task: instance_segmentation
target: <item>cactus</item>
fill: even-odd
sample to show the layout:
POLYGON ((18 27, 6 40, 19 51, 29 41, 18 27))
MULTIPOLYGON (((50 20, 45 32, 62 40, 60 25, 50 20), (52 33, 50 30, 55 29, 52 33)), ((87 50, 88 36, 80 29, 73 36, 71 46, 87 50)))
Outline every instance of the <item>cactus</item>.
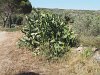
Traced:
POLYGON ((38 13, 36 15, 36 13, 31 17, 27 17, 28 24, 24 27, 22 31, 25 35, 24 39, 26 36, 27 38, 26 40, 25 38, 26 46, 27 44, 29 48, 31 46, 33 48, 41 47, 41 44, 44 48, 44 50, 43 50, 46 54, 47 55, 51 58, 54 57, 60 57, 64 55, 64 53, 68 50, 66 49, 69 45, 71 48, 74 44, 75 46, 75 39, 76 41, 75 37, 76 38, 73 31, 69 29, 69 28, 59 16, 55 14, 41 13, 42 12, 38 13), (45 49, 45 44, 48 43, 48 49, 45 49))

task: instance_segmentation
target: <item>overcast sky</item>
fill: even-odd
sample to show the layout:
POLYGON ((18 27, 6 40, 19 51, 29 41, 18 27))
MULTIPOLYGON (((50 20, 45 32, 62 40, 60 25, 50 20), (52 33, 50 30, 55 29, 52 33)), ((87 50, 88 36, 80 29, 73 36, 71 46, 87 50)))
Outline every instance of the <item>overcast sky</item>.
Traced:
POLYGON ((88 10, 100 10, 100 0, 30 0, 30 2, 31 2, 33 7, 37 7, 46 8, 55 8, 68 9, 80 9, 85 10, 83 9, 88 10))

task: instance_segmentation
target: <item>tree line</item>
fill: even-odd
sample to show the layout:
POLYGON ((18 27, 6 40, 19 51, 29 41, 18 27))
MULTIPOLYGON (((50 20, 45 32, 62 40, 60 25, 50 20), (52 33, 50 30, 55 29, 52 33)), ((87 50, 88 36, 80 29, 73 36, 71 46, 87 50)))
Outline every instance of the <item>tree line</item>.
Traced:
MULTIPOLYGON (((3 21, 3 27, 7 27, 11 28, 11 25, 15 22, 12 22, 16 19, 12 16, 15 16, 16 14, 20 15, 18 14, 25 14, 23 15, 28 14, 32 11, 32 6, 30 2, 28 1, 30 0, 0 0, 0 16, 3 21)), ((21 20, 22 20, 22 19, 21 18, 21 20)))

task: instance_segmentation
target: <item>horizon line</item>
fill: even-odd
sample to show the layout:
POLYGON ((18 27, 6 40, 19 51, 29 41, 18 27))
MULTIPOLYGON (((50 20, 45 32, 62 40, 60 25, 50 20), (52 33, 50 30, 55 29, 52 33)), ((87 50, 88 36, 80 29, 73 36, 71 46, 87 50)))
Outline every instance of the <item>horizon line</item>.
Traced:
POLYGON ((57 9, 70 10, 83 10, 96 11, 100 11, 99 9, 79 9, 75 8, 77 9, 73 8, 56 8, 52 7, 54 8, 48 7, 34 7, 33 5, 33 8, 38 8, 51 9, 57 9))

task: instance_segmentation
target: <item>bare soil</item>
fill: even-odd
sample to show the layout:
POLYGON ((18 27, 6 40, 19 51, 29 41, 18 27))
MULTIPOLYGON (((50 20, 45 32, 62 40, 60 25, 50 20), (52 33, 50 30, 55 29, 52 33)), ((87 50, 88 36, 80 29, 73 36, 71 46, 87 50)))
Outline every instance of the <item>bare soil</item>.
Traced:
POLYGON ((0 75, 13 75, 20 72, 24 71, 27 72, 25 71, 30 71, 31 65, 33 65, 35 64, 32 64, 32 60, 30 59, 32 59, 32 55, 31 52, 27 51, 28 50, 19 49, 16 44, 16 43, 18 40, 22 35, 20 32, 6 32, 2 31, 4 32, 0 32, 0 75))
MULTIPOLYGON (((0 32, 0 75, 100 75, 100 63, 97 62, 92 59, 93 58, 88 59, 84 59, 79 56, 81 55, 79 55, 74 52, 73 51, 68 54, 66 59, 67 61, 56 63, 50 63, 46 61, 45 60, 38 57, 33 57, 32 52, 28 50, 24 49, 19 49, 17 45, 16 46, 16 41, 17 43, 18 39, 22 37, 22 33, 18 31, 14 32, 8 32, 2 31, 4 32, 0 32), (34 74, 37 73, 39 74, 34 74)), ((62 61, 61 59, 60 61, 62 61)))

